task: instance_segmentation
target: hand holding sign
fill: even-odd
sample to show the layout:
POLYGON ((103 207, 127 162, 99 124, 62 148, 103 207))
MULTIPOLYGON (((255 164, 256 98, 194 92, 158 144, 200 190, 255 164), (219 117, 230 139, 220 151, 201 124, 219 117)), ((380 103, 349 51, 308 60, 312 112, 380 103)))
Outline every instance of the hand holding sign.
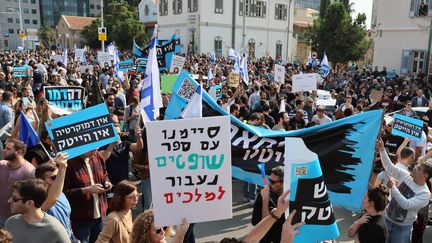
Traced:
POLYGON ((292 226, 292 221, 294 216, 296 212, 296 210, 293 210, 289 215, 282 228, 281 243, 290 243, 294 242, 295 235, 299 234, 301 230, 297 230, 297 228, 305 224, 304 222, 299 222, 293 225, 292 226))

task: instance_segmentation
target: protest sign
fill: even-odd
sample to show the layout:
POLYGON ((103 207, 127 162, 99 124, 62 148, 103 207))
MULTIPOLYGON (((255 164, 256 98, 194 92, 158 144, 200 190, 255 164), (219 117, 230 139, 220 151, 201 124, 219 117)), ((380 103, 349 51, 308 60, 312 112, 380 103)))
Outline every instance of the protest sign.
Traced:
POLYGON ((83 61, 83 57, 85 54, 85 49, 75 49, 75 53, 74 60, 75 61, 79 63, 81 63, 83 61))
POLYGON ((80 73, 84 74, 82 73, 86 73, 87 68, 90 72, 91 73, 93 73, 93 65, 81 65, 83 66, 79 66, 78 68, 80 72, 80 73))
POLYGON ((317 154, 309 150, 301 138, 285 138, 285 154, 284 167, 285 171, 284 176, 284 190, 291 190, 289 197, 289 210, 291 213, 294 209, 297 211, 293 219, 292 224, 305 221, 305 225, 299 227, 300 233, 295 236, 294 243, 311 242, 319 242, 323 240, 334 239, 338 237, 339 233, 332 206, 329 199, 320 164, 317 154))
POLYGON ((26 77, 27 75, 27 68, 25 67, 13 67, 13 77, 26 77))
POLYGON ((382 89, 379 90, 373 89, 370 93, 369 97, 373 104, 374 103, 375 103, 381 100, 382 96, 383 96, 384 90, 382 89))
POLYGON ((281 65, 275 64, 274 79, 274 81, 281 83, 285 83, 285 67, 281 65))
POLYGON ((152 190, 152 197, 155 213, 155 227, 167 225, 179 225, 185 217, 188 223, 204 222, 232 218, 231 163, 230 132, 230 120, 228 116, 220 116, 218 117, 150 122, 146 123, 149 152, 149 160, 152 190))
POLYGON ((228 87, 233 87, 237 88, 239 86, 240 82, 240 75, 237 73, 231 72, 230 74, 229 72, 228 83, 228 87))
POLYGON ((114 60, 112 56, 107 52, 98 51, 97 59, 100 67, 102 68, 111 67, 112 65, 112 61, 114 60))
POLYGON ((50 61, 52 60, 57 64, 58 62, 62 62, 62 55, 50 55, 50 61))
POLYGON ((0 129, 0 137, 2 137, 4 133, 8 132, 12 132, 11 131, 14 125, 14 121, 13 120, 11 121, 5 125, 0 129))
POLYGON ((416 119, 406 116, 404 116, 400 114, 395 114, 393 118, 392 134, 406 138, 408 138, 419 141, 422 141, 423 124, 423 120, 416 119))
POLYGON ((218 84, 220 85, 215 85, 210 88, 209 93, 212 98, 216 101, 222 97, 222 84, 218 84))
POLYGON ((323 90, 318 89, 317 92, 318 97, 317 98, 316 102, 317 106, 321 106, 319 105, 326 106, 335 106, 336 104, 336 99, 333 99, 329 91, 323 90))
POLYGON ((185 61, 186 58, 181 56, 175 55, 174 54, 172 60, 171 65, 170 72, 174 74, 178 74, 182 71, 185 61))
POLYGON ((179 75, 175 74, 171 74, 173 75, 162 75, 161 78, 161 92, 163 93, 167 93, 171 94, 172 92, 173 87, 179 75))
POLYGON ((305 74, 293 75, 292 78, 292 92, 306 91, 310 91, 317 90, 317 78, 315 73, 311 73, 313 74, 305 74))
POLYGON ((134 64, 132 59, 127 60, 118 62, 118 69, 121 71, 125 72, 133 69, 133 66, 134 64))
POLYGON ((68 87, 60 86, 45 86, 44 89, 45 96, 48 101, 49 105, 61 110, 62 110, 62 114, 69 114, 83 109, 83 102, 85 94, 85 91, 84 87, 72 86, 68 87))
POLYGON ((391 69, 393 70, 387 70, 387 74, 386 78, 395 78, 397 77, 397 73, 395 69, 391 69))
POLYGON ((70 159, 118 140, 118 136, 110 116, 107 108, 105 104, 99 104, 72 114, 65 116, 46 122, 45 121, 45 126, 55 147, 58 152, 68 153, 70 159))

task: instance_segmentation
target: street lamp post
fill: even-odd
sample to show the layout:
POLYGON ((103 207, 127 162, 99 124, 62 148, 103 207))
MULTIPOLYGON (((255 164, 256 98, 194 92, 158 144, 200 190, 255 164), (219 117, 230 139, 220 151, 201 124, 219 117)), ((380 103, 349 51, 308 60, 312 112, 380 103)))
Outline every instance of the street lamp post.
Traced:
POLYGON ((192 55, 196 54, 195 53, 195 35, 196 29, 195 27, 191 27, 190 26, 189 31, 191 31, 192 41, 192 55))

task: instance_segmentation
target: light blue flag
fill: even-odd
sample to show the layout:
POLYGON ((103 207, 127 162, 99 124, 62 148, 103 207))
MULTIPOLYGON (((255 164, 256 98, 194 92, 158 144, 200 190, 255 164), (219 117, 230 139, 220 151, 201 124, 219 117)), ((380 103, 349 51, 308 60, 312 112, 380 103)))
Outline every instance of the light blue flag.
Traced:
POLYGON ((183 111, 181 117, 184 118, 202 118, 202 87, 200 84, 196 89, 194 94, 188 103, 186 107, 183 111))
POLYGON ((21 111, 20 119, 19 136, 19 140, 20 140, 27 145, 27 148, 31 148, 35 146, 40 143, 39 137, 38 136, 34 129, 27 119, 27 118, 23 112, 21 111))
POLYGON ((84 51, 82 59, 82 63, 85 65, 87 65, 87 61, 86 54, 87 50, 85 46, 84 48, 84 51))
POLYGON ((66 47, 65 45, 63 54, 62 58, 62 62, 65 67, 67 66, 68 62, 68 58, 67 45, 66 47))
POLYGON ((236 50, 232 48, 229 48, 228 58, 233 59, 234 59, 235 62, 233 67, 232 72, 236 73, 240 73, 240 56, 236 50))
POLYGON ((247 64, 248 60, 248 55, 247 53, 243 53, 244 57, 242 59, 240 67, 240 75, 243 81, 246 85, 249 85, 248 68, 247 64))
POLYGON ((159 70, 158 66, 156 49, 157 37, 157 26, 156 24, 153 34, 152 38, 150 42, 150 47, 145 73, 145 77, 141 84, 141 100, 140 107, 145 111, 141 113, 144 122, 156 120, 158 118, 160 113, 159 110, 163 106, 160 85, 160 79, 159 70))

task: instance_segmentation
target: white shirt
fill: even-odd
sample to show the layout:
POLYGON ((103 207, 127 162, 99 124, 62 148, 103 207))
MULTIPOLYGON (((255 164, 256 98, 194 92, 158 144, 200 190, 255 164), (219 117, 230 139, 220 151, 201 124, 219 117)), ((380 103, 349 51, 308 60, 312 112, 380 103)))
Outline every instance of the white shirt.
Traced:
MULTIPOLYGON (((100 218, 101 216, 100 210, 99 207, 99 197, 97 193, 93 193, 94 211, 94 216, 93 214, 94 219, 100 218)), ((89 160, 91 159, 87 158, 84 160, 89 174, 91 185, 92 185, 96 184, 94 182, 93 174, 89 160)))

